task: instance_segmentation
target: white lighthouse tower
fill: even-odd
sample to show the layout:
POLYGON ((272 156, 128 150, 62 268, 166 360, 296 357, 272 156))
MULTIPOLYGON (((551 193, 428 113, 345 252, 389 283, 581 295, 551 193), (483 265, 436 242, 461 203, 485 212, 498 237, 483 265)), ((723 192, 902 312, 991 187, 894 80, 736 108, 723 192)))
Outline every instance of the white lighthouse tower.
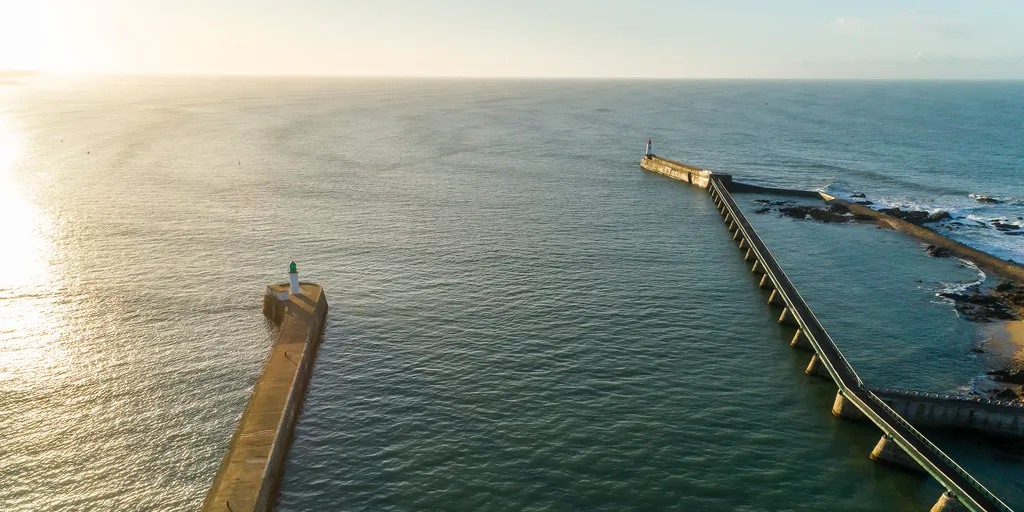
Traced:
POLYGON ((294 261, 289 265, 290 292, 291 295, 300 295, 301 292, 298 277, 297 267, 294 261))
POLYGON ((649 158, 649 157, 653 156, 651 150, 652 145, 652 141, 649 139, 646 146, 645 157, 649 158))

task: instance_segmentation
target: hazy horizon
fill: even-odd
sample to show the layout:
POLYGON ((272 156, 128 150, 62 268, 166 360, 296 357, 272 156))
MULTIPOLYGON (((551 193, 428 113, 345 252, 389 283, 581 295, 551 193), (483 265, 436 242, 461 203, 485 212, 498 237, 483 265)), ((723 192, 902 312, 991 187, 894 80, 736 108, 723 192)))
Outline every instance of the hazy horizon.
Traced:
POLYGON ((0 0, 0 69, 27 69, 61 73, 132 75, 311 76, 493 78, 784 79, 1024 79, 1024 34, 1017 29, 1024 21, 1024 4, 1008 0, 966 1, 881 0, 816 2, 788 0, 767 4, 746 0, 717 2, 653 0, 639 2, 562 0, 477 3, 464 0, 438 0, 427 5, 409 0, 294 1, 256 0, 241 6, 225 0, 189 1, 167 4, 159 0, 40 0, 36 3, 0 0))

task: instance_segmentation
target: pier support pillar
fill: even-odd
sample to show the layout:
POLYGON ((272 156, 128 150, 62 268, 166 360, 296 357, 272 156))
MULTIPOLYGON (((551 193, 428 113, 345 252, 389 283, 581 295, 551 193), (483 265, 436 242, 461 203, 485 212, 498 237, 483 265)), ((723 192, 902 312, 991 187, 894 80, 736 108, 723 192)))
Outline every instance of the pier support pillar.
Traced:
POLYGON ((814 376, 822 377, 827 379, 831 379, 831 377, 823 364, 816 354, 814 354, 805 370, 806 374, 814 376))
POLYGON ((870 458, 875 461, 880 461, 912 471, 927 474, 925 470, 904 450, 888 435, 883 435, 878 442, 871 453, 870 458))
POLYGON ((755 257, 753 254, 752 249, 748 249, 745 254, 744 259, 745 261, 749 261, 755 257))
POLYGON ((737 229, 733 235, 733 238, 734 240, 743 238, 742 237, 742 235, 739 229, 737 229))
POLYGON ((724 218, 724 222, 727 224, 729 224, 731 222, 732 218, 731 214, 726 213, 724 218))
POLYGON ((844 396, 842 390, 838 390, 833 406, 832 413, 836 416, 842 418, 853 420, 862 420, 866 418, 862 412, 844 396))
POLYGON ((793 326, 799 326, 789 306, 784 308, 782 313, 779 318, 778 322, 781 324, 793 326))
POLYGON ((942 494, 937 502, 930 510, 930 512, 967 512, 969 509, 960 502, 956 496, 951 491, 947 491, 942 494))
POLYGON ((761 264, 760 260, 755 260, 755 262, 752 268, 752 273, 762 274, 766 273, 765 272, 762 265, 761 264))
MULTIPOLYGON (((802 329, 797 329, 797 330, 790 344, 792 347, 807 350, 813 350, 813 348, 802 329)), ((812 359, 811 364, 814 364, 816 360, 816 354, 812 359)), ((811 368, 810 364, 808 370, 812 369, 811 368)), ((811 372, 809 371, 806 373, 811 374, 811 372)))
MULTIPOLYGON (((774 290, 774 285, 768 275, 764 274, 761 279, 759 283, 759 288, 766 288, 774 290)), ((768 301, 771 302, 771 300, 768 301)))
POLYGON ((747 249, 748 246, 746 238, 741 238, 739 244, 739 249, 744 250, 742 249, 747 249))
POLYGON ((777 289, 773 289, 769 297, 768 302, 771 305, 779 305, 784 303, 777 289))

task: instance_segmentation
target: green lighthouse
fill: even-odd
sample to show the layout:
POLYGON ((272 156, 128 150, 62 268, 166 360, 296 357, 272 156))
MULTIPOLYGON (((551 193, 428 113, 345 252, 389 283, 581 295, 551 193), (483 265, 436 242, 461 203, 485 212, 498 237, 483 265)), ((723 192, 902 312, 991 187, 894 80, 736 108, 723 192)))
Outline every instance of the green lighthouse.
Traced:
POLYGON ((290 291, 291 295, 299 295, 301 292, 298 277, 297 267, 294 261, 289 264, 289 271, 290 291))

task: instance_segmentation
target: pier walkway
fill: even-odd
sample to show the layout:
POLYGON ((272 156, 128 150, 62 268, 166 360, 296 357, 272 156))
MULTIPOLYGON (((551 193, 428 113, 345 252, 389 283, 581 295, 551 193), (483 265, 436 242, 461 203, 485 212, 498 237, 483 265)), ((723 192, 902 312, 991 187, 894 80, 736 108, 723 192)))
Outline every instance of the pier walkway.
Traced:
POLYGON ((839 387, 832 413, 843 418, 869 420, 882 430, 883 436, 872 454, 872 459, 879 459, 913 468, 917 466, 937 480, 948 492, 942 495, 931 511, 971 510, 978 512, 1012 511, 1009 507, 930 441, 895 410, 875 391, 867 387, 817 319, 770 251, 750 224, 728 190, 733 184, 732 177, 697 168, 647 154, 641 163, 643 168, 707 189, 740 249, 745 250, 745 260, 752 262, 752 273, 761 275, 761 288, 771 289, 770 303, 784 308, 778 322, 797 327, 792 346, 812 349, 814 353, 806 373, 830 378, 839 387))

